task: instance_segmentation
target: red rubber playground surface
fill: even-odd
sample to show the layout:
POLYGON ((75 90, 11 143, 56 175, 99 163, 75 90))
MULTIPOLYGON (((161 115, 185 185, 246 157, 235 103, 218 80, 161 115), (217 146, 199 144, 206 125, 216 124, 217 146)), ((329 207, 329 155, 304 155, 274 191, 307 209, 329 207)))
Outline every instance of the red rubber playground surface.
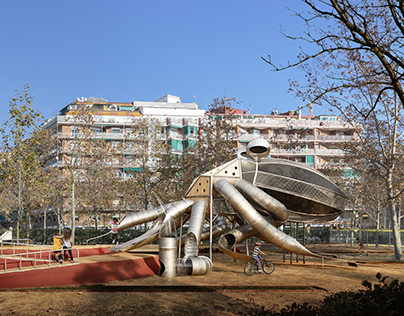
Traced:
MULTIPOLYGON (((103 247, 83 246, 78 248, 80 253, 79 264, 70 262, 70 260, 66 260, 64 265, 57 263, 53 263, 48 267, 48 261, 41 262, 37 262, 37 268, 31 267, 33 262, 24 262, 22 270, 19 270, 17 263, 13 266, 8 259, 7 264, 7 273, 4 272, 4 259, 0 259, 0 288, 21 288, 62 286, 92 284, 102 283, 120 280, 124 280, 154 275, 158 273, 160 267, 157 255, 153 254, 125 253, 114 253, 110 254, 109 247, 103 247)), ((73 255, 77 261, 77 255, 73 249, 73 255)))

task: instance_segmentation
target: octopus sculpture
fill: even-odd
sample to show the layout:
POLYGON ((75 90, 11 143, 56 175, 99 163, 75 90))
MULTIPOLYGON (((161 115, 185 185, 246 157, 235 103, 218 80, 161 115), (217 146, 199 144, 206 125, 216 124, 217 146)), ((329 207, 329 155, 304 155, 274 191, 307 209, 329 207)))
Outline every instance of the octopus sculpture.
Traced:
MULTIPOLYGON (((118 226, 118 231, 154 220, 152 227, 141 236, 110 249, 127 251, 150 243, 159 238, 160 252, 160 262, 163 272, 171 277, 177 273, 192 274, 204 274, 210 272, 212 265, 211 259, 204 256, 198 256, 200 242, 204 239, 220 236, 218 244, 221 250, 232 257, 237 256, 232 250, 234 245, 252 236, 273 244, 289 252, 311 256, 319 256, 310 251, 296 240, 278 228, 287 222, 322 223, 333 220, 344 211, 346 200, 344 193, 322 173, 301 163, 280 159, 267 158, 270 149, 268 142, 262 139, 254 139, 248 145, 245 152, 239 154, 237 158, 214 169, 196 178, 182 200, 147 210, 128 214, 118 226), (224 200, 230 211, 218 211, 214 206, 216 200, 224 200), (235 228, 229 230, 225 217, 232 213, 237 223, 235 228), (177 227, 188 225, 187 235, 177 237, 177 227), (183 245, 183 251, 177 251, 177 244, 183 245), (204 230, 205 223, 209 223, 208 228, 204 230)), ((251 260, 248 255, 238 255, 237 260, 251 260)))

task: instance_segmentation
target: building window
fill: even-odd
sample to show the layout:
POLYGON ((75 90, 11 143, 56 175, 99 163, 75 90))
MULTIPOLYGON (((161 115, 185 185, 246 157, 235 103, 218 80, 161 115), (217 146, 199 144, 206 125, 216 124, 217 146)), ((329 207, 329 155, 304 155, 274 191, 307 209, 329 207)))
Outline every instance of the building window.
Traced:
POLYGON ((79 132, 76 127, 71 127, 71 136, 73 137, 77 137, 79 134, 79 132))
POLYGON ((129 164, 134 164, 134 160, 135 161, 133 156, 126 156, 126 163, 129 164))
POLYGON ((174 128, 171 128, 171 129, 170 133, 171 137, 176 138, 179 136, 178 129, 174 128))

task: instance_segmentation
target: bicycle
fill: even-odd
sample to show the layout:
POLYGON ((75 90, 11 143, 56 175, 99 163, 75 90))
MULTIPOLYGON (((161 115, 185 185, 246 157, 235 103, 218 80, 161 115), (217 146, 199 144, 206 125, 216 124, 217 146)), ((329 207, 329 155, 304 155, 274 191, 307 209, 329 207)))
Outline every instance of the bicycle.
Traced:
MULTIPOLYGON (((260 258, 261 262, 261 268, 265 274, 270 274, 274 271, 275 267, 273 263, 268 260, 266 260, 264 256, 260 258)), ((258 264, 254 259, 254 262, 249 262, 245 265, 244 269, 244 273, 248 276, 252 276, 257 270, 258 272, 258 264)))

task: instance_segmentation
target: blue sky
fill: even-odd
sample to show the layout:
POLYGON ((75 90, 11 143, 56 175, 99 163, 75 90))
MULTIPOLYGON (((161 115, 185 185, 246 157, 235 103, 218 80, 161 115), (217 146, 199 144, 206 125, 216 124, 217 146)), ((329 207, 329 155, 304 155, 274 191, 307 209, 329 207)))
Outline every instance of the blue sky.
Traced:
MULTIPOLYGON (((259 114, 268 114, 276 108, 280 111, 295 109, 303 103, 287 92, 289 79, 298 79, 303 75, 298 70, 275 72, 260 58, 271 54, 273 60, 284 63, 295 58, 299 51, 299 44, 280 35, 281 24, 287 32, 298 35, 302 28, 302 23, 287 10, 287 6, 297 10, 303 9, 299 0, 269 0, 265 1, 211 0, 196 1, 165 0, 117 0, 113 1, 91 0, 70 1, 24 0, 0 1, 0 102, 1 106, 0 123, 8 118, 8 103, 15 95, 15 89, 22 90, 25 83, 30 83, 30 93, 35 96, 34 107, 42 112, 45 117, 56 115, 60 109, 78 97, 101 97, 114 102, 153 101, 166 94, 178 95, 183 102, 196 102, 205 110, 214 97, 234 97, 241 102, 238 107, 259 114)), ((315 114, 325 113, 324 109, 314 109, 315 114)))

